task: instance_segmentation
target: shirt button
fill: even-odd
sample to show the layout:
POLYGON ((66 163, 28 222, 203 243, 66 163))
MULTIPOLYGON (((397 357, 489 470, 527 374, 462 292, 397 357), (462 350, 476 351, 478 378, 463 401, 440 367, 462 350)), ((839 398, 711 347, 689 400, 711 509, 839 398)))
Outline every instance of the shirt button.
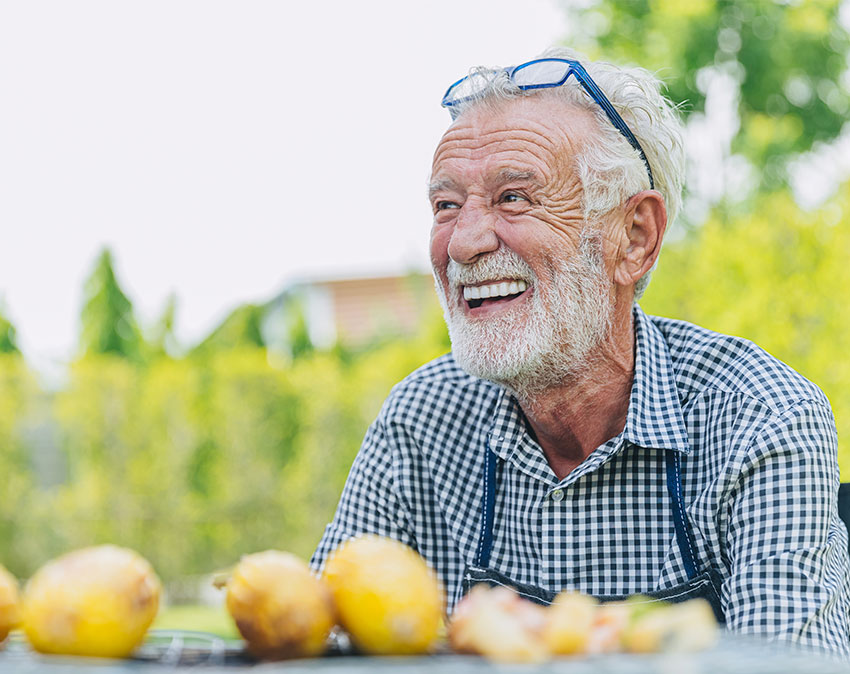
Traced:
POLYGON ((558 502, 562 501, 564 497, 564 493, 562 489, 557 489, 552 492, 551 497, 553 501, 558 502))

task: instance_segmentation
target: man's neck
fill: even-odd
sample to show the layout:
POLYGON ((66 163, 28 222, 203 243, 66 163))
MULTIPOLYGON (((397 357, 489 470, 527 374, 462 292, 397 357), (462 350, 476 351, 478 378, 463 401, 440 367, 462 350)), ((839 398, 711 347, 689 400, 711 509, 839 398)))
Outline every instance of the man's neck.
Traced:
POLYGON ((600 348, 604 351, 593 358, 593 365, 584 372, 561 385, 530 395, 518 395, 519 403, 553 471, 559 480, 565 477, 599 446, 621 432, 625 426, 634 372, 634 328, 629 319, 627 331, 614 336, 600 348))

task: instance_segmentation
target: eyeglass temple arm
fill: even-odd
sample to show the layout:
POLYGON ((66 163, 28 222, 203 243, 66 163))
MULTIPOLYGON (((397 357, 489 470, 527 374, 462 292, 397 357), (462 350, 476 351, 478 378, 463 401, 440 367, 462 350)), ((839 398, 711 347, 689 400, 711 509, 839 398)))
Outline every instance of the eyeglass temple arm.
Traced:
POLYGON ((626 139, 634 149, 638 151, 647 171, 650 182, 650 188, 654 190, 654 180, 651 168, 647 158, 640 144, 625 122, 596 83, 588 74, 580 63, 575 62, 571 64, 570 71, 601 108, 614 126, 626 139))

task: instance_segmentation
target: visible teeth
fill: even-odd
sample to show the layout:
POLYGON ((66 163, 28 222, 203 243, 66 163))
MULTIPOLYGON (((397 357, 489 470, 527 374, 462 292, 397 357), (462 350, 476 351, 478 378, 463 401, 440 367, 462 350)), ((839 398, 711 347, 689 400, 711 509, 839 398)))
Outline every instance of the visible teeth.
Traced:
POLYGON ((517 281, 503 282, 480 286, 463 286, 463 296, 465 300, 478 299, 483 299, 497 297, 502 297, 517 294, 523 292, 527 289, 527 283, 521 279, 517 281))

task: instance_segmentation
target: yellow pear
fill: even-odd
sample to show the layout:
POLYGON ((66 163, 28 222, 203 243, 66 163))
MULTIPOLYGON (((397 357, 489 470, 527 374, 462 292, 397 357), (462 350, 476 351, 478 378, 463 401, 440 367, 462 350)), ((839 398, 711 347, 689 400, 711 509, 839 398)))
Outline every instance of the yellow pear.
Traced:
POLYGON ((227 584, 227 607, 246 643, 249 651, 259 658, 276 659, 319 655, 325 648, 327 637, 334 624, 334 611, 329 591, 320 580, 313 576, 305 562, 288 553, 271 550, 242 557, 227 584))
POLYGON ((427 652, 435 645, 442 624, 443 610, 443 591, 435 575, 418 554, 402 543, 383 537, 370 535, 347 540, 334 554, 327 564, 324 575, 332 591, 340 623, 350 635, 355 645, 364 652, 375 654, 415 654, 427 652))
POLYGON ((4 640, 10 631, 18 625, 20 618, 20 612, 18 588, 16 579, 0 564, 0 643, 4 640))
POLYGON ((111 545, 103 545, 74 551, 47 563, 31 578, 24 591, 23 606, 23 626, 25 634, 35 650, 46 653, 109 657, 127 657, 141 643, 157 612, 162 585, 149 563, 132 550, 111 545))

